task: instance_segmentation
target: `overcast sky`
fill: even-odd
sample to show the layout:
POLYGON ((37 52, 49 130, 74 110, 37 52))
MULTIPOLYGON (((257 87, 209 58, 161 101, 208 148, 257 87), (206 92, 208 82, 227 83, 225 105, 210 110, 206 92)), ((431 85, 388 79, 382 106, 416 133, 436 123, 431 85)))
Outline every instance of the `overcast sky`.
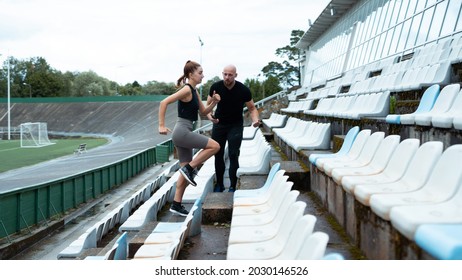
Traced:
POLYGON ((2 64, 7 54, 22 59, 39 56, 45 58, 52 67, 63 72, 68 71, 76 71, 81 72, 91 70, 104 77, 122 84, 130 83, 136 80, 141 84, 151 81, 175 82, 182 73, 185 62, 190 59, 202 63, 205 76, 204 82, 216 76, 221 76, 222 67, 231 63, 236 65, 238 70, 238 80, 243 81, 247 78, 255 78, 267 63, 279 59, 275 55, 275 50, 290 43, 290 34, 292 30, 299 29, 304 31, 308 30, 308 18, 313 22, 330 1, 326 0, 189 0, 133 0, 129 1, 111 0, 0 0, 0 60, 2 64), (204 44, 200 47, 199 36, 204 44))

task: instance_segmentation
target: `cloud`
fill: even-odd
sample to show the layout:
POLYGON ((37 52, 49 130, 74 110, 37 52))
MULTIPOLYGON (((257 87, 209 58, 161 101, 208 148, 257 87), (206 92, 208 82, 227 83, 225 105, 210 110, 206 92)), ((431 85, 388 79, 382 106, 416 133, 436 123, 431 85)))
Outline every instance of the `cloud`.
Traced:
POLYGON ((305 31, 308 27, 308 18, 314 20, 330 1, 324 0, 315 1, 299 0, 286 1, 268 0, 256 0, 235 2, 220 0, 209 1, 205 0, 186 1, 182 0, 135 0, 131 1, 87 0, 0 0, 0 53, 8 53, 16 58, 44 57, 52 67, 62 71, 83 71, 92 70, 102 76, 123 84, 137 81, 142 84, 152 80, 174 82, 181 74, 184 63, 190 59, 202 62, 207 80, 220 75, 223 66, 231 62, 237 66, 240 79, 254 78, 267 63, 278 58, 274 55, 276 48, 289 44, 290 32, 295 29, 301 29, 305 31), (204 43, 201 49, 198 39, 199 35, 204 43))

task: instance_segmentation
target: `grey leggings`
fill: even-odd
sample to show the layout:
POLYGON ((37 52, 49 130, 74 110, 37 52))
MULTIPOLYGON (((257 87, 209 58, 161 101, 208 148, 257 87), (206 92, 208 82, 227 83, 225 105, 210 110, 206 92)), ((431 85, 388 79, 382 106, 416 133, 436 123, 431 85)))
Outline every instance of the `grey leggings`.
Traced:
POLYGON ((209 139, 208 137, 198 133, 192 132, 193 126, 193 122, 189 120, 181 118, 178 118, 177 122, 173 130, 172 137, 173 144, 176 146, 178 155, 180 162, 190 162, 193 157, 193 148, 202 149, 206 147, 209 139))

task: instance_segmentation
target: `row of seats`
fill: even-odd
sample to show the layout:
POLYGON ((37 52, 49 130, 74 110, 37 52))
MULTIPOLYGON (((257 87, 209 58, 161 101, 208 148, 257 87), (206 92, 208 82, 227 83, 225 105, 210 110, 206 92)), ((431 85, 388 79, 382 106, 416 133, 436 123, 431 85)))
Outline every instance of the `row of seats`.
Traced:
POLYGON ((148 236, 138 250, 134 254, 133 260, 173 260, 177 259, 180 251, 184 244, 185 240, 190 234, 193 224, 194 217, 198 215, 198 210, 201 206, 201 199, 198 199, 193 205, 188 214, 182 222, 159 222, 154 229, 148 236))
POLYGON ((293 92, 288 95, 290 101, 295 101, 301 98, 312 100, 338 96, 341 89, 348 88, 348 94, 359 94, 372 93, 382 91, 399 92, 413 90, 417 90, 435 83, 444 84, 448 84, 450 80, 452 64, 458 63, 462 60, 461 35, 457 34, 451 37, 446 38, 438 42, 428 44, 410 54, 410 59, 403 59, 399 56, 386 58, 345 72, 341 77, 303 87, 293 92))
POLYGON ((449 128, 462 129, 462 96, 461 89, 459 84, 452 84, 445 86, 440 92, 440 86, 435 84, 426 89, 422 96, 417 109, 413 113, 405 114, 389 114, 386 118, 386 122, 392 124, 418 125, 421 126, 430 126, 442 128, 449 128))
POLYGON ((314 116, 320 116, 353 119, 359 119, 365 117, 385 117, 389 111, 389 98, 390 94, 388 91, 382 92, 367 94, 333 97, 335 98, 325 98, 320 100, 317 107, 311 110, 305 110, 303 114, 314 116))
POLYGON ((57 259, 78 258, 86 249, 97 248, 97 245, 109 231, 113 229, 118 225, 126 222, 132 212, 151 197, 156 191, 165 181, 165 173, 163 173, 152 182, 148 183, 120 205, 116 208, 108 213, 104 218, 96 222, 93 226, 89 228, 79 237, 57 255, 57 259))
POLYGON ((248 174, 259 175, 267 174, 270 168, 271 152, 271 145, 267 142, 265 137, 259 128, 255 133, 254 138, 250 139, 244 139, 241 144, 240 153, 238 160, 239 162, 239 167, 237 171, 237 177, 248 174))
MULTIPOLYGON (((121 234, 113 247, 109 249, 105 255, 101 256, 88 256, 88 259, 119 259, 120 251, 123 246, 119 245, 123 240, 127 241, 126 233, 139 231, 145 228, 148 223, 157 220, 158 213, 167 202, 172 200, 176 187, 176 181, 180 175, 178 171, 173 174, 169 180, 165 181, 165 178, 174 170, 178 169, 178 162, 165 171, 153 181, 134 194, 117 208, 109 213, 106 217, 110 217, 110 219, 103 219, 84 233, 67 247, 58 255, 58 259, 75 258, 83 254, 86 249, 97 248, 98 243, 108 231, 113 229, 119 225, 118 229, 121 234), (112 214, 117 212, 117 216, 112 214)), ((198 186, 194 188, 187 188, 183 197, 183 202, 196 204, 190 214, 191 220, 188 224, 187 233, 193 235, 197 235, 201 230, 200 226, 201 220, 201 209, 197 204, 204 199, 205 193, 211 191, 214 177, 213 158, 207 161, 199 171, 196 180, 198 186), (198 214, 193 216, 193 213, 198 214)), ((178 253, 180 248, 178 247, 170 257, 175 257, 178 253)), ((182 246, 181 240, 178 240, 178 245, 182 246)), ((151 237, 148 242, 153 242, 151 237)), ((140 257, 143 251, 139 252, 140 257)))
POLYGON ((105 254, 101 256, 99 255, 95 256, 91 255, 85 257, 85 260, 127 260, 128 256, 128 233, 124 232, 126 233, 121 234, 116 240, 114 244, 105 254))
POLYGON ((248 190, 238 190, 234 193, 233 210, 227 254, 227 260, 236 260, 303 259, 323 259, 329 237, 325 232, 314 232, 316 217, 309 214, 304 214, 306 203, 298 200, 299 191, 291 190, 293 182, 288 181, 288 176, 284 175, 285 171, 279 169, 281 164, 277 163, 272 166, 264 185, 260 188, 248 190))
MULTIPOLYGON (((194 203, 187 216, 183 221, 175 222, 158 222, 156 226, 149 236, 145 239, 144 244, 134 253, 133 260, 157 259, 160 260, 176 259, 184 243, 186 237, 196 235, 201 232, 201 228, 202 202, 205 198, 206 194, 212 191, 214 175, 214 157, 212 157, 203 164, 195 178, 197 185, 195 188, 187 188, 183 196, 183 203, 194 203)), ((237 174, 267 174, 269 170, 270 148, 261 131, 257 128, 248 127, 245 131, 245 139, 241 147, 240 166, 237 174), (267 164, 268 168, 264 168, 267 164)), ((177 171, 153 196, 153 197, 142 205, 119 227, 119 231, 123 232, 134 231, 139 231, 145 228, 148 222, 157 220, 157 213, 162 207, 174 192, 179 174, 177 171)))
POLYGON ((321 123, 301 120, 294 117, 289 117, 285 126, 280 128, 273 128, 273 133, 281 140, 297 152, 304 150, 324 150, 330 148, 330 135, 331 137, 330 123, 321 123))
POLYGON ((382 69, 381 74, 358 82, 351 87, 349 92, 364 93, 368 93, 382 90, 388 90, 394 92, 417 90, 435 83, 441 84, 445 84, 449 83, 451 72, 450 64, 458 62, 459 58, 460 47, 456 46, 452 49, 449 39, 443 43, 434 44, 427 46, 420 50, 415 51, 411 59, 401 61, 397 63, 386 66, 382 69))
POLYGON ((262 119, 262 122, 264 126, 270 130, 274 129, 275 128, 280 128, 285 126, 286 124, 287 119, 287 115, 284 114, 274 113, 275 112, 271 113, 270 117, 266 119, 262 119))
POLYGON ((149 222, 156 221, 159 212, 166 203, 171 200, 176 188, 176 182, 179 176, 179 172, 175 172, 173 176, 168 180, 146 201, 138 208, 133 213, 126 221, 121 224, 119 228, 119 232, 138 231, 144 228, 149 222))
POLYGON ((399 135, 390 135, 386 137, 383 132, 376 132, 371 134, 370 130, 360 130, 356 126, 347 133, 343 147, 335 154, 314 154, 310 155, 310 161, 316 168, 332 178, 346 193, 353 195, 356 200, 367 207, 379 217, 391 223, 393 227, 410 240, 414 240, 425 250, 437 258, 446 259, 458 259, 462 258, 460 251, 462 243, 462 238, 455 235, 453 231, 459 229, 462 223, 460 203, 462 196, 462 168, 457 163, 462 155, 462 145, 452 145, 443 152, 443 143, 438 141, 432 141, 421 144, 419 140, 410 138, 400 141, 399 135), (440 242, 441 248, 437 248, 436 241, 440 242), (453 226, 442 226, 450 223, 453 226), (444 235, 449 238, 443 240, 444 235))
POLYGON ((294 101, 290 101, 287 108, 281 108, 281 112, 286 113, 300 113, 304 111, 305 110, 310 110, 313 104, 313 100, 305 99, 300 99, 302 100, 294 101))
MULTIPOLYGON (((195 178, 197 186, 193 188, 186 188, 182 202, 186 204, 193 204, 188 214, 183 221, 175 222, 158 222, 156 226, 149 236, 145 239, 144 243, 135 253, 133 259, 176 259, 180 251, 184 244, 184 240, 189 236, 195 236, 201 232, 202 209, 202 202, 207 194, 211 192, 213 188, 214 170, 214 156, 205 162, 198 172, 195 178)), ((174 194, 177 180, 180 175, 178 170, 156 193, 153 197, 153 203, 147 202, 138 208, 128 220, 118 228, 120 232, 130 231, 140 231, 146 227, 148 222, 157 220, 157 213, 166 202, 164 198, 169 197, 167 201, 172 201, 174 197, 161 195, 164 193, 169 193, 174 194), (144 205, 147 205, 145 209, 144 205)))
POLYGON ((307 94, 307 92, 309 92, 311 91, 311 87, 302 87, 289 93, 287 95, 289 101, 296 101, 307 94))

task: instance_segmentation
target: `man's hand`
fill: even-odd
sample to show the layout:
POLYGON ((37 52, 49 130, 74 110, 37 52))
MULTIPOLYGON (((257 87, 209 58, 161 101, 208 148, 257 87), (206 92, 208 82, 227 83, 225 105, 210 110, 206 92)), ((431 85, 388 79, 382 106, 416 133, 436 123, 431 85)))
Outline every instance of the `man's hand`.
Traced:
POLYGON ((208 118, 211 122, 215 124, 219 122, 219 118, 218 120, 214 115, 210 113, 210 114, 207 115, 208 118))
POLYGON ((262 122, 261 124, 261 120, 257 120, 257 121, 252 123, 253 128, 254 127, 258 127, 261 126, 262 122))

